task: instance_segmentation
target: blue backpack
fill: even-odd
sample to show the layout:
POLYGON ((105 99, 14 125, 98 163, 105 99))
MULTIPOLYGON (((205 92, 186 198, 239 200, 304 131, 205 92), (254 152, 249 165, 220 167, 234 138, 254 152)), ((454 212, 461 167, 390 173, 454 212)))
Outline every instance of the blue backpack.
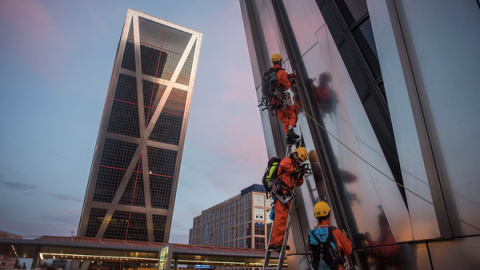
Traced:
POLYGON ((338 269, 339 265, 345 262, 343 257, 339 251, 336 238, 333 234, 333 232, 336 228, 332 226, 325 226, 323 227, 316 227, 313 229, 309 229, 308 233, 309 235, 309 241, 310 247, 312 251, 312 266, 314 270, 321 269, 323 270, 338 269))

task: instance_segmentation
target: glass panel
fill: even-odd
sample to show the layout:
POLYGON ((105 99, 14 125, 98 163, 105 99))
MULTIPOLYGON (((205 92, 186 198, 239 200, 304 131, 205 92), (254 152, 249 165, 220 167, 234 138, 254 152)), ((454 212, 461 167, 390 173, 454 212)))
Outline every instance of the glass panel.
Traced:
POLYGON ((265 249, 265 238, 261 237, 255 237, 255 249, 265 249))
POLYGON ((255 206, 259 206, 264 207, 265 205, 265 196, 263 195, 255 194, 254 197, 254 204, 255 206))
POLYGON ((133 22, 131 22, 128 36, 122 61, 121 67, 128 70, 134 71, 136 70, 135 65, 134 43, 133 32, 133 22))
POLYGON ((107 212, 107 209, 105 209, 91 208, 90 213, 89 220, 88 218, 88 223, 85 236, 88 237, 96 237, 97 232, 101 225, 107 212))
POLYGON ((377 52, 376 48, 372 29, 370 19, 365 20, 359 27, 352 31, 352 33, 358 45, 370 67, 376 79, 381 76, 380 66, 379 65, 377 52))
MULTIPOLYGON (((258 19, 260 22, 258 26, 262 28, 259 30, 259 34, 267 41, 265 45, 267 47, 265 53, 263 61, 269 65, 270 65, 270 58, 272 54, 277 53, 283 56, 284 63, 288 59, 285 47, 281 41, 281 35, 277 25, 277 21, 272 5, 270 1, 254 1, 253 4, 258 15, 258 19)), ((259 82, 255 81, 256 85, 261 85, 260 80, 259 82)), ((263 74, 266 70, 260 72, 263 74)))
POLYGON ((252 241, 251 237, 250 237, 246 239, 246 248, 252 248, 252 241))
POLYGON ((150 187, 152 207, 157 208, 168 209, 170 200, 170 194, 172 186, 172 183, 176 160, 176 152, 168 150, 151 147, 147 147, 148 155, 150 187))
POLYGON ((99 166, 99 170, 96 183, 94 195, 94 201, 105 202, 111 202, 125 173, 126 170, 138 146, 137 144, 131 143, 110 139, 106 139, 104 143, 102 155, 99 166))
POLYGON ((479 41, 478 28, 480 21, 478 5, 473 1, 463 1, 458 5, 441 4, 433 13, 431 7, 437 5, 437 1, 396 1, 400 22, 404 31, 406 45, 414 70, 413 76, 421 82, 417 86, 419 91, 413 94, 420 96, 422 115, 427 123, 427 130, 431 141, 427 144, 433 144, 436 168, 440 176, 444 199, 447 209, 451 214, 450 219, 454 236, 478 235, 479 231, 458 220, 459 218, 480 228, 480 222, 478 193, 480 186, 478 179, 480 159, 480 127, 478 119, 480 108, 478 104, 480 97, 479 84, 480 56, 478 48, 479 41))
POLYGON ((265 235, 265 224, 263 223, 257 223, 257 221, 254 225, 254 231, 255 235, 265 235))
MULTIPOLYGON (((357 264, 363 269, 423 269, 428 270, 432 269, 431 266, 426 244, 421 243, 419 244, 410 244, 406 245, 404 244, 390 245, 367 249, 362 249, 354 251, 360 256, 357 256, 357 264)), ((437 267, 433 269, 453 269, 451 268, 437 267)))
POLYGON ((120 211, 115 211, 103 236, 103 238, 110 239, 121 239, 130 240, 147 241, 146 220, 145 214, 128 212, 120 211))
MULTIPOLYGON (((368 232, 375 237, 382 230, 392 230, 395 239, 411 240, 412 235, 409 215, 402 197, 396 184, 365 163, 349 150, 350 149, 391 178, 393 178, 388 165, 360 100, 336 46, 327 28, 323 28, 316 33, 318 44, 303 57, 304 62, 311 82, 312 96, 316 96, 321 89, 326 86, 330 87, 331 96, 335 96, 335 100, 329 102, 335 105, 326 111, 326 101, 317 98, 317 107, 321 117, 315 121, 322 124, 331 133, 328 138, 338 169, 338 178, 335 182, 345 209, 346 218, 354 233, 364 233, 368 232)), ((319 166, 320 162, 317 153, 310 151, 309 155, 317 188, 320 196, 326 194, 321 170, 319 166)), ((299 121, 303 130, 308 126, 304 115, 300 114, 299 121)), ((307 149, 314 149, 309 147, 306 140, 307 149)))
POLYGON ((191 34, 139 17, 140 41, 141 39, 142 73, 168 80, 170 79, 180 59, 191 36, 191 34))
POLYGON ((138 116, 137 91, 136 78, 126 75, 120 74, 118 79, 109 120, 107 131, 110 132, 139 138, 140 136, 138 116))
POLYGON ((307 0, 299 0, 295 1, 283 1, 291 26, 299 48, 302 55, 308 51, 316 42, 315 36, 315 32, 325 25, 325 22, 317 4, 315 1, 307 0))
MULTIPOLYGON (((176 89, 172 89, 172 90, 162 111, 159 116, 152 132, 150 136, 150 140, 171 144, 178 145, 182 129, 183 119, 187 95, 186 91, 176 89)), ((156 108, 160 100, 158 97, 158 101, 152 106, 156 108)), ((153 114, 155 110, 151 110, 151 114, 153 114)))
POLYGON ((180 84, 189 85, 190 78, 191 76, 193 61, 194 54, 196 47, 196 42, 195 42, 187 59, 186 60, 184 65, 178 77, 176 82, 180 84))
POLYGON ((262 220, 263 222, 264 218, 264 211, 265 213, 264 209, 259 209, 255 208, 254 211, 255 216, 255 220, 262 220))
POLYGON ((335 0, 335 1, 343 16, 348 25, 351 25, 358 20, 364 16, 368 12, 367 7, 367 5, 365 0, 335 0))
POLYGON ((145 206, 143 179, 141 161, 136 165, 122 196, 118 204, 126 205, 145 206))

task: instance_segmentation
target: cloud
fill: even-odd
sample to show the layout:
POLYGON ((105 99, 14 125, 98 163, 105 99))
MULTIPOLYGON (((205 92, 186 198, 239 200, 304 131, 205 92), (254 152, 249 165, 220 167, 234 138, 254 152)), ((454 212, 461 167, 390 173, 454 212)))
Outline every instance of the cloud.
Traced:
POLYGON ((42 5, 40 1, 0 1, 0 34, 2 41, 0 44, 0 49, 13 63, 33 72, 49 76, 51 79, 55 79, 60 70, 59 59, 63 58, 62 53, 70 49, 71 45, 62 36, 60 32, 60 23, 54 21, 53 18, 42 5))
POLYGON ((57 194, 49 193, 46 195, 48 195, 54 198, 59 200, 74 201, 79 202, 83 202, 83 200, 79 198, 67 195, 57 194))
POLYGON ((11 190, 28 191, 32 191, 38 189, 38 186, 34 185, 16 182, 8 181, 4 180, 0 180, 0 185, 4 187, 6 191, 7 190, 11 190))

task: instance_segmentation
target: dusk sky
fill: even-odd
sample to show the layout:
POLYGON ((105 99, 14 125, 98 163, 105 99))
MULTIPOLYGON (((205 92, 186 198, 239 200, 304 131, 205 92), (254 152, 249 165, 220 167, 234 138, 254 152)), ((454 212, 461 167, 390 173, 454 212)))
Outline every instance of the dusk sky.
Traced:
POLYGON ((132 8, 153 16, 190 28, 203 33, 198 66, 188 124, 170 237, 170 243, 188 243, 188 231, 192 226, 193 217, 198 216, 203 210, 239 194, 241 189, 261 181, 267 158, 243 24, 238 0, 169 1, 165 0, 137 1, 66 1, 0 0, 0 124, 2 128, 0 148, 0 230, 30 238, 45 235, 65 236, 76 235, 107 91, 116 52, 128 8, 132 8))

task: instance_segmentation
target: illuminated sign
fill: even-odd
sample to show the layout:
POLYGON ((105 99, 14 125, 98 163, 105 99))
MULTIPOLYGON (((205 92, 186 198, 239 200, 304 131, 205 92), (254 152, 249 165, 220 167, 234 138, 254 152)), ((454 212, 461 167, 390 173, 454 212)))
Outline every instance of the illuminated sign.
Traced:
POLYGON ((165 270, 167 269, 168 261, 168 254, 169 248, 170 247, 166 246, 162 248, 160 252, 158 267, 158 270, 165 270))
POLYGON ((195 269, 209 269, 212 267, 209 265, 195 265, 195 269))

